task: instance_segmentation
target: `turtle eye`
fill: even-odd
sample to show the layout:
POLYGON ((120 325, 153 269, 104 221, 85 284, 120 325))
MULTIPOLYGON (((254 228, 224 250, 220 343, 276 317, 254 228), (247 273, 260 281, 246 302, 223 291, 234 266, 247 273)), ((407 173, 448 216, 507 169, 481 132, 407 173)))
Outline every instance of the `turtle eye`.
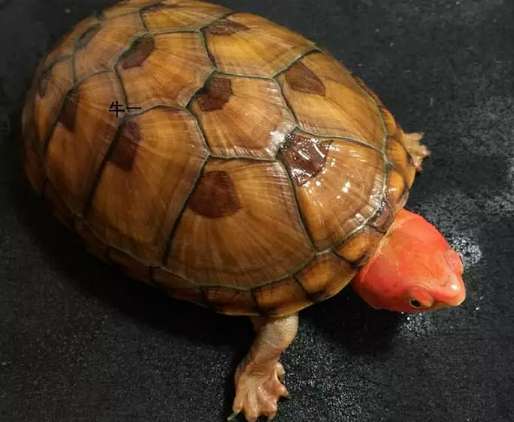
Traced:
POLYGON ((417 299, 411 299, 409 303, 410 303, 410 306, 416 309, 418 309, 422 307, 421 301, 420 303, 417 299))

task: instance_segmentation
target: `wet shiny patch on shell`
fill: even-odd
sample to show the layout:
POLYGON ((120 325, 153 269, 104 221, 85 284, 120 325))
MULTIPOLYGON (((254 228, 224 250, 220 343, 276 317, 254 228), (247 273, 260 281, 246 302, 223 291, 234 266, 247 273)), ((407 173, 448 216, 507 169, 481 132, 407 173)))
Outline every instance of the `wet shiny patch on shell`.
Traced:
POLYGON ((77 49, 80 49, 86 47, 89 43, 101 29, 103 25, 99 24, 96 24, 90 28, 85 31, 77 40, 77 49))
POLYGON ((149 36, 145 36, 136 40, 132 45, 128 51, 122 56, 120 63, 123 69, 128 69, 141 66, 152 53, 155 49, 155 41, 153 37, 149 36))
POLYGON ((70 91, 66 97, 65 97, 61 113, 59 117, 59 121, 64 127, 70 131, 74 131, 78 105, 80 98, 79 90, 75 89, 70 91))
POLYGON ((110 160, 113 163, 122 170, 129 172, 132 168, 136 157, 139 144, 142 139, 139 125, 133 121, 128 121, 122 128, 111 155, 110 160))
POLYGON ((197 100, 199 106, 202 111, 207 112, 221 110, 233 94, 231 79, 220 77, 213 77, 202 91, 197 100))
POLYGON ((326 88, 320 78, 306 66, 302 62, 298 62, 290 68, 285 77, 287 82, 292 89, 299 92, 316 95, 325 96, 326 94, 326 88))
POLYGON ((369 223, 369 225, 378 231, 383 233, 387 232, 387 231, 393 222, 395 216, 393 211, 391 207, 386 200, 383 200, 381 207, 377 212, 377 214, 372 219, 369 223))
POLYGON ((297 186, 302 186, 321 172, 325 165, 331 142, 322 142, 317 138, 294 133, 289 135, 287 142, 281 151, 281 155, 286 165, 293 180, 297 186))
POLYGON ((192 210, 198 214, 208 218, 217 218, 226 217, 234 214, 241 209, 241 204, 233 181, 228 173, 224 171, 212 171, 203 175, 198 185, 190 198, 188 206, 192 210))
POLYGON ((244 31, 248 31, 250 28, 240 23, 227 19, 222 19, 209 26, 206 30, 207 34, 222 36, 227 36, 232 35, 238 32, 244 31))

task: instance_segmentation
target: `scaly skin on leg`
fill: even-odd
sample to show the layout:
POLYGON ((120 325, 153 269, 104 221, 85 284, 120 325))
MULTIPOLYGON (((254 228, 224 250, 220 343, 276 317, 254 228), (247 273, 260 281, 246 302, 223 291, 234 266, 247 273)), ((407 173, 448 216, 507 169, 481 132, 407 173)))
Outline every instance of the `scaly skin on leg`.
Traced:
POLYGON ((261 416, 267 416, 269 421, 276 416, 278 400, 282 397, 288 397, 288 392, 282 382, 285 372, 279 361, 280 356, 295 338, 298 328, 298 315, 275 319, 271 318, 251 318, 256 332, 256 338, 249 352, 240 364, 235 375, 236 395, 233 406, 234 413, 228 420, 232 420, 237 414, 243 412, 248 422, 254 422, 261 416))
POLYGON ((422 171, 422 161, 431 154, 428 148, 420 142, 423 137, 423 133, 408 133, 410 134, 403 133, 403 137, 402 140, 404 145, 411 156, 416 167, 417 171, 422 171))

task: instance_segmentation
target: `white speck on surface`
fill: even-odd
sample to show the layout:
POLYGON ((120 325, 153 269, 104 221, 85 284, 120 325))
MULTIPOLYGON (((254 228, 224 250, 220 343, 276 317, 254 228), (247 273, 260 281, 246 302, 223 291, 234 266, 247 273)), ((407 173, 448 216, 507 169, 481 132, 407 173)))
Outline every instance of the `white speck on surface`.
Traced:
POLYGON ((67 8, 64 10, 65 14, 70 14, 71 13, 71 9, 69 8, 67 8))
POLYGON ((435 325, 432 320, 432 315, 429 313, 420 313, 416 314, 411 314, 407 316, 403 322, 400 327, 400 334, 408 337, 425 336, 434 333, 437 329, 435 325))
POLYGON ((458 252, 460 253, 463 259, 465 265, 474 265, 478 263, 482 258, 482 252, 478 243, 471 238, 466 236, 462 236, 458 235, 460 236, 453 237, 450 241, 451 246, 458 252))

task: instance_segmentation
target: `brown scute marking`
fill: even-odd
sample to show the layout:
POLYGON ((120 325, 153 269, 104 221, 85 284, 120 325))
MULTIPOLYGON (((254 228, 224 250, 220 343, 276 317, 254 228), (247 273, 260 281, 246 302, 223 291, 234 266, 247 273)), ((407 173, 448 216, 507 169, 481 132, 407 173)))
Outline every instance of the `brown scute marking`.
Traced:
POLYGON ((127 172, 130 172, 133 166, 137 153, 138 146, 141 141, 141 132, 139 126, 133 121, 128 121, 123 127, 120 133, 113 150, 110 159, 111 162, 121 169, 127 172))
POLYGON ((43 71, 40 77, 38 87, 38 93, 41 98, 43 98, 46 94, 51 74, 51 68, 47 69, 48 70, 43 71))
POLYGON ((325 86, 315 73, 314 73, 306 66, 303 63, 299 62, 294 64, 286 74, 286 81, 293 90, 309 94, 325 96, 326 92, 325 86))
POLYGON ((213 77, 209 82, 197 99, 200 109, 205 112, 209 112, 223 109, 224 105, 228 102, 233 93, 231 79, 220 77, 213 77))
POLYGON ((240 201, 234 184, 229 174, 223 171, 213 171, 203 175, 196 189, 191 196, 188 206, 192 210, 198 214, 208 218, 217 218, 226 217, 234 214, 241 209, 240 201))
POLYGON ((96 24, 87 30, 78 38, 77 43, 77 49, 85 48, 88 44, 101 29, 101 24, 96 24))
POLYGON ((157 12, 166 9, 176 8, 180 6, 179 5, 175 5, 163 4, 162 0, 153 4, 146 6, 141 9, 142 12, 157 12))
POLYGON ((294 182, 299 186, 303 185, 321 172, 325 165, 331 142, 326 142, 322 143, 319 139, 298 134, 290 134, 286 143, 281 152, 284 161, 294 182))
POLYGON ((250 28, 240 23, 227 19, 220 19, 207 28, 206 33, 213 35, 224 36, 228 36, 242 31, 246 31, 250 30, 250 28))
POLYGON ((66 128, 71 132, 74 130, 77 112, 78 106, 80 99, 80 95, 78 90, 74 89, 68 93, 64 100, 62 110, 59 118, 59 122, 66 128))
POLYGON ((152 53, 155 49, 155 42, 152 36, 146 36, 136 40, 132 45, 128 51, 122 56, 120 63, 123 69, 128 69, 141 66, 152 53))

